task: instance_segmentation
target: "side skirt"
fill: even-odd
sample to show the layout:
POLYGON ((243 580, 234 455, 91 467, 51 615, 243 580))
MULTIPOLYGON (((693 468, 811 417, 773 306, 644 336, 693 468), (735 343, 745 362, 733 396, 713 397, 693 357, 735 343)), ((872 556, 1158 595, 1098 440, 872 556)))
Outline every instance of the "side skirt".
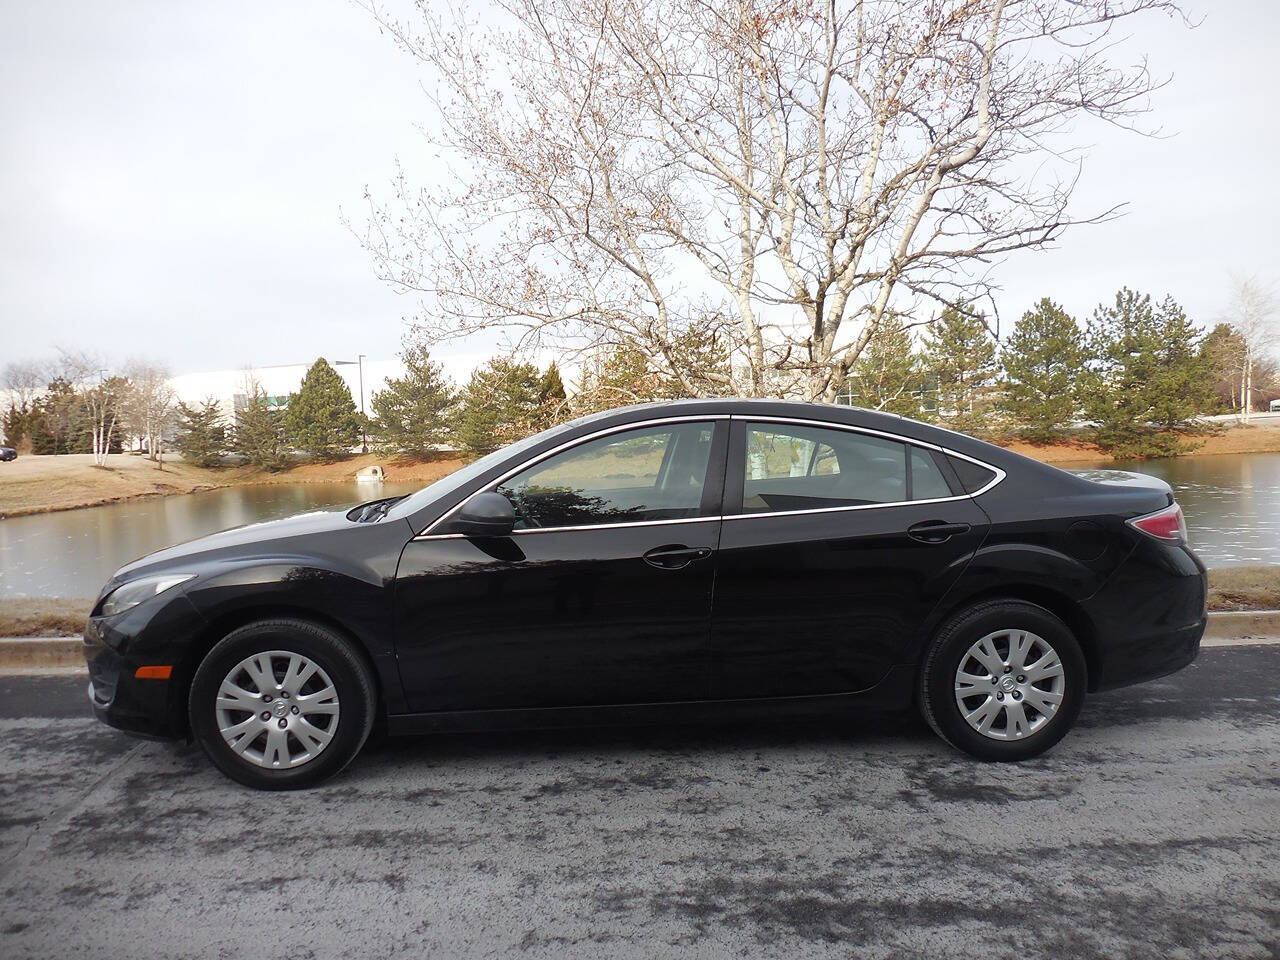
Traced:
POLYGON ((741 700, 681 701, 669 703, 437 712, 392 715, 387 717, 387 732, 392 735, 568 728, 599 726, 651 725, 771 719, 780 720, 819 717, 846 712, 878 712, 908 709, 914 704, 915 665, 895 665, 878 684, 865 690, 848 693, 798 697, 741 700))

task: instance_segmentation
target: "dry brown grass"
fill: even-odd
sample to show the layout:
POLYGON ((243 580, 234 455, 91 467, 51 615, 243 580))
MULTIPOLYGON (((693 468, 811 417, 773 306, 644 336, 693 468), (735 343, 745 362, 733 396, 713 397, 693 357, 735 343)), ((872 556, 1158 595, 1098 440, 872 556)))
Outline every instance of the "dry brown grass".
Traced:
POLYGON ((1218 568, 1209 571, 1209 605, 1211 610, 1220 611, 1274 609, 1280 609, 1280 565, 1255 565, 1218 568))
POLYGON ((93 600, 84 598, 55 598, 5 597, 0 599, 0 636, 9 637, 69 636, 82 634, 87 616, 93 604, 93 600))
POLYGON ((182 494, 232 485, 264 483, 309 483, 351 481, 360 468, 376 463, 383 465, 387 481, 429 483, 459 468, 465 461, 451 454, 425 461, 366 454, 335 463, 299 465, 286 470, 269 472, 250 467, 236 466, 208 469, 186 464, 178 457, 166 457, 163 469, 143 456, 113 455, 105 468, 94 465, 90 455, 26 456, 12 462, 0 463, 0 519, 148 497, 182 494))
MULTIPOLYGON (((1257 424, 1231 426, 1215 433, 1194 437, 1195 447, 1182 456, 1275 452, 1280 452, 1280 425, 1273 420, 1257 424)), ((999 441, 1001 445, 1022 455, 1047 463, 1067 463, 1074 464, 1089 463, 1110 464, 1113 458, 1095 444, 1077 436, 1065 434, 1061 440, 1046 444, 1037 444, 1015 439, 999 441)))
MULTIPOLYGON (((78 598, 46 598, 15 597, 0 599, 0 637, 49 636, 67 636, 81 634, 93 600, 78 598)), ((1220 568, 1209 571, 1210 590, 1209 607, 1215 611, 1263 610, 1280 609, 1280 565, 1263 565, 1220 568)))

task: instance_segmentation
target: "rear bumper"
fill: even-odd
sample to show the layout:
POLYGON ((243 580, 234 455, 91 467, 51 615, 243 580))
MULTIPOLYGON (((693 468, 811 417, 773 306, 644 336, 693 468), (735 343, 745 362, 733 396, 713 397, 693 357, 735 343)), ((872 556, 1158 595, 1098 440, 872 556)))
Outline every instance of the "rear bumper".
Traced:
POLYGON ((1207 623, 1207 574, 1201 562, 1189 549, 1145 539, 1096 595, 1082 605, 1096 628, 1089 690, 1107 690, 1161 677, 1181 669, 1196 660, 1207 623))

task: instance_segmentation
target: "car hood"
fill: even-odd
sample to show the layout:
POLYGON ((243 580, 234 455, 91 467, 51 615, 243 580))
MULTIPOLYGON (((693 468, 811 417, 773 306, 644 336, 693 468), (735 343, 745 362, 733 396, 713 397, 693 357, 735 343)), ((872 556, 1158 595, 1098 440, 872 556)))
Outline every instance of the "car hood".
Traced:
POLYGON ((289 553, 288 542, 300 537, 355 527, 346 515, 350 508, 344 507, 340 509, 309 512, 280 519, 249 524, 204 536, 157 551, 122 566, 113 577, 113 582, 131 574, 161 564, 168 566, 186 559, 215 555, 224 550, 234 550, 238 555, 243 554, 246 548, 261 547, 263 553, 276 552, 289 553))
POLYGON ((1074 475, 1093 482, 1133 489, 1152 490, 1167 494, 1172 494, 1172 489, 1166 481, 1150 475, 1128 471, 1103 469, 1069 470, 1074 475))

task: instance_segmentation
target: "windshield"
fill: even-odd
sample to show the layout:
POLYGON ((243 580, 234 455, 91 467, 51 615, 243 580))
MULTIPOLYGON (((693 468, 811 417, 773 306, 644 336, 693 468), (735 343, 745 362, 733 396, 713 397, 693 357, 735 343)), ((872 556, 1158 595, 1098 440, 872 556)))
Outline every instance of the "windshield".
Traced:
POLYGON ((531 448, 543 440, 564 432, 579 422, 575 422, 554 427, 516 442, 484 456, 395 503, 386 514, 388 519, 406 518, 428 507, 457 490, 510 456, 531 448))

